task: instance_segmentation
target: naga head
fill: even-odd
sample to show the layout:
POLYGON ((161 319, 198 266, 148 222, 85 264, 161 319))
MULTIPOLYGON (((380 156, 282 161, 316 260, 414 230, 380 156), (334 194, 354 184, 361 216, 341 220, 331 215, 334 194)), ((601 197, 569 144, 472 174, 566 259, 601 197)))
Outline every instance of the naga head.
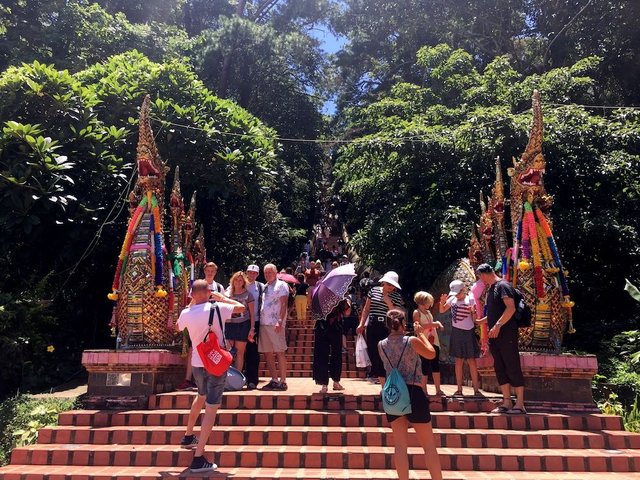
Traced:
POLYGON ((543 183, 546 166, 546 162, 542 153, 543 131, 543 121, 540 92, 534 89, 532 99, 533 121, 527 146, 519 161, 514 158, 514 166, 508 170, 511 178, 511 201, 512 219, 515 225, 522 215, 522 206, 525 201, 532 199, 536 202, 544 196, 545 192, 543 183))
POLYGON ((145 179, 149 180, 153 179, 157 179, 163 184, 166 173, 168 169, 160 157, 154 138, 150 123, 149 115, 151 99, 149 95, 146 95, 141 108, 139 118, 139 138, 137 148, 137 154, 138 174, 141 181, 145 179))

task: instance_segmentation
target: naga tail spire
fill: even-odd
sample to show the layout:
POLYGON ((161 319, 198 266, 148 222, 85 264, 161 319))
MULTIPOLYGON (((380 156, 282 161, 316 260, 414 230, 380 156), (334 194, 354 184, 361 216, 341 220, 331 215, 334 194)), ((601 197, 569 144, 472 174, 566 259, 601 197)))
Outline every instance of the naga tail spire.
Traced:
POLYGON ((498 156, 495 161, 496 177, 495 183, 492 192, 492 210, 494 223, 496 255, 499 260, 504 260, 508 246, 504 216, 505 202, 504 191, 504 187, 501 168, 500 157, 498 156))

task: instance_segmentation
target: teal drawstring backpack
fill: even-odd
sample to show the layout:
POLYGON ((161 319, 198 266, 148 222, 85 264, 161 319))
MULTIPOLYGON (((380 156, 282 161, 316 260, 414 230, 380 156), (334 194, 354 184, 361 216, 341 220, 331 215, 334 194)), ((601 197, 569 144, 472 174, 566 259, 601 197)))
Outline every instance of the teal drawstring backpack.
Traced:
MULTIPOLYGON (((382 396, 383 406, 385 413, 395 416, 404 416, 412 413, 411 401, 407 385, 397 368, 401 360, 405 350, 410 340, 407 338, 401 354, 395 366, 386 380, 382 390, 382 396)), ((381 348, 389 364, 393 365, 382 346, 381 348)))

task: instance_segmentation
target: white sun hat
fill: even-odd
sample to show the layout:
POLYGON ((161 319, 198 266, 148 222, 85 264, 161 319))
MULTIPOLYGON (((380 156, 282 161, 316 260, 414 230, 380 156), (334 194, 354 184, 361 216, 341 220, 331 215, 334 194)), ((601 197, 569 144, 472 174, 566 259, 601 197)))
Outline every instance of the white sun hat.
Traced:
POLYGON ((401 289, 401 286, 399 284, 399 277, 397 273, 393 271, 389 271, 384 274, 384 276, 378 281, 381 283, 387 283, 397 288, 397 289, 401 289))

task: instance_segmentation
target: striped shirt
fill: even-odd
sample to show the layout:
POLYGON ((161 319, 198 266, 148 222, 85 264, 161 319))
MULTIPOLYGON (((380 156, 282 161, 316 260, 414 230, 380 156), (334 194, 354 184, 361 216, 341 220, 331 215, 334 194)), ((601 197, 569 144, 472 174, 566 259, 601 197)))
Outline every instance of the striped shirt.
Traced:
POLYGON ((475 326, 472 315, 472 309, 475 308, 475 301, 471 296, 467 296, 463 300, 459 300, 455 297, 451 297, 448 301, 451 305, 452 323, 452 327, 464 330, 472 330, 475 326))
MULTIPOLYGON (((368 296, 369 301, 370 299, 369 320, 372 321, 386 321, 386 315, 389 309, 383 299, 382 286, 378 286, 370 289, 368 296)), ((402 308, 404 304, 403 300, 399 292, 396 290, 390 294, 391 300, 394 306, 402 308)))

